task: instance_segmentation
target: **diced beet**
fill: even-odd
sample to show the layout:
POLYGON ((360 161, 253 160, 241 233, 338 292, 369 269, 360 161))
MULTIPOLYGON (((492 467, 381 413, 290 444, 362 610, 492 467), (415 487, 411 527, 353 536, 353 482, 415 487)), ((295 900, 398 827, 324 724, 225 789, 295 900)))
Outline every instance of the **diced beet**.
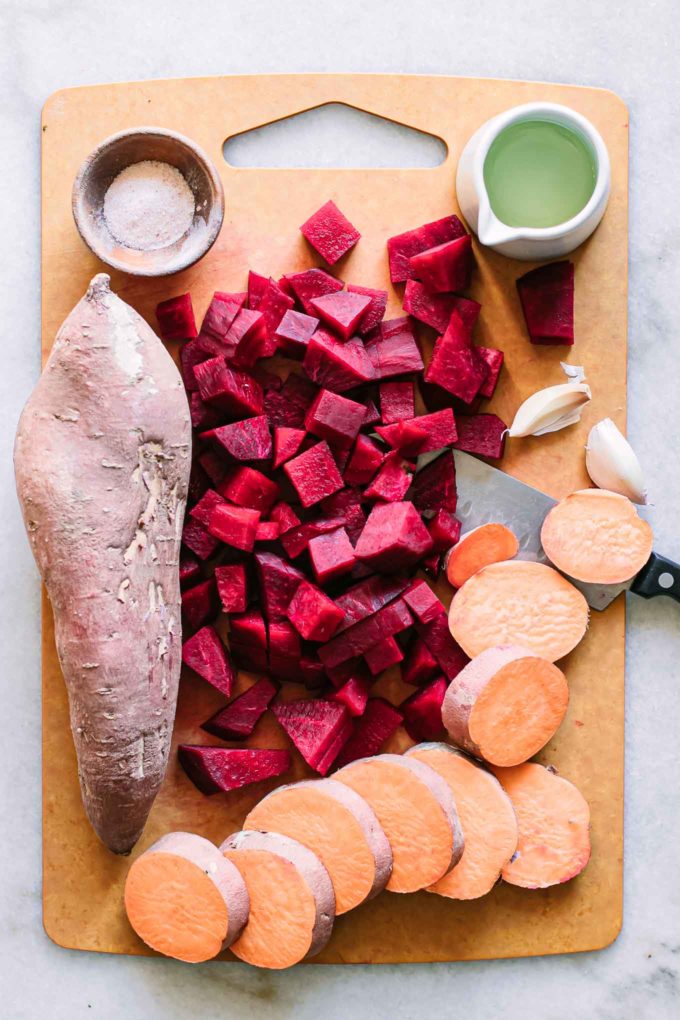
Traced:
POLYGON ((194 460, 191 466, 188 489, 188 503, 191 504, 197 501, 209 487, 210 481, 205 471, 198 460, 194 460))
POLYGON ((363 660, 359 657, 354 657, 333 667, 324 666, 325 674, 328 679, 334 688, 338 689, 349 679, 356 676, 361 678, 367 682, 371 681, 363 660))
POLYGON ((405 289, 403 307, 405 311, 421 322, 432 327, 439 333, 444 333, 452 313, 455 309, 471 333, 477 319, 482 306, 472 299, 450 294, 432 294, 418 280, 408 280, 405 289))
POLYGON ((250 784, 279 776, 287 772, 292 764, 288 750, 280 750, 253 748, 229 748, 192 745, 179 745, 178 750, 178 759, 188 777, 200 791, 207 795, 239 789, 250 784))
POLYGON ((417 742, 438 740, 441 736, 444 728, 442 718, 442 705, 448 684, 444 677, 438 677, 421 689, 417 691, 399 706, 403 716, 403 725, 410 737, 417 742))
MULTIPOLYGON (((420 418, 399 422, 390 426, 381 427, 389 430, 388 434, 390 446, 404 456, 414 457, 423 452, 428 441, 428 433, 420 424, 420 418)), ((381 429, 376 429, 380 434, 381 429)))
POLYGON ((157 305, 156 314, 159 326, 159 332, 162 339, 166 341, 193 339, 197 336, 197 332, 191 296, 188 292, 176 297, 165 300, 157 305))
POLYGON ((179 573, 180 587, 183 588, 191 584, 199 579, 201 575, 201 567, 198 559, 190 553, 184 553, 180 556, 179 567, 179 573))
POLYGON ((262 716, 277 693, 277 689, 269 679, 263 677, 244 692, 202 724, 201 729, 224 740, 238 740, 251 736, 257 723, 262 716))
POLYGON ((365 405, 365 412, 363 425, 364 427, 379 422, 381 418, 380 414, 374 402, 370 398, 365 405))
POLYGON ((446 678, 451 681, 470 660, 450 634, 446 613, 440 613, 427 623, 416 622, 415 626, 418 634, 437 661, 446 678))
POLYGON ((378 426, 375 431, 391 446, 401 450, 405 453, 410 452, 403 447, 403 429, 408 425, 412 424, 425 433, 425 439, 417 450, 412 452, 420 454, 431 452, 453 445, 457 437, 456 422, 451 407, 443 410, 415 418, 410 421, 403 421, 385 426, 378 426))
POLYGON ((217 357, 197 365, 194 370, 201 397, 205 402, 216 405, 233 417, 237 417, 262 414, 264 407, 264 400, 262 388, 251 376, 246 373, 229 368, 223 357, 217 357))
POLYGON ((442 568, 443 560, 442 553, 436 551, 422 560, 422 569, 426 574, 436 580, 438 578, 442 568))
POLYGON ((231 459, 238 461, 264 460, 270 457, 272 452, 272 443, 267 416, 261 415, 218 427, 214 430, 211 437, 231 459))
POLYGON ((415 404, 414 385, 412 381, 394 381, 392 382, 382 382, 379 387, 380 397, 380 411, 383 424, 388 425, 415 418, 415 404))
POLYGON ((540 266, 517 279, 516 284, 531 343, 542 345, 574 345, 574 264, 566 260, 540 266))
POLYGON ((412 466, 409 462, 404 460, 401 454, 397 452, 393 452, 386 457, 383 464, 371 483, 364 491, 365 500, 380 500, 386 503, 397 503, 403 500, 411 484, 412 478, 412 466))
POLYGON ((309 378, 319 385, 338 393, 341 393, 374 378, 375 370, 367 348, 358 337, 346 342, 339 340, 323 329, 318 329, 309 342, 303 362, 303 368, 309 378))
POLYGON ((297 300, 297 296, 288 279, 285 275, 280 277, 277 282, 280 289, 286 294, 291 297, 295 300, 297 300))
POLYGON ((272 509, 269 516, 271 520, 275 520, 279 525, 279 534, 282 535, 296 527, 300 524, 300 519, 290 505, 284 502, 278 502, 272 509))
POLYGON ((349 486, 324 499, 321 504, 322 511, 330 517, 337 517, 341 518, 350 540, 355 543, 364 527, 366 519, 361 503, 361 493, 357 488, 349 486))
POLYGON ((224 503, 214 507, 211 512, 208 527, 209 532, 226 544, 245 551, 252 551, 255 541, 257 527, 260 517, 259 511, 239 506, 234 506, 224 503))
POLYGON ((374 569, 386 572, 393 572, 412 566, 432 550, 432 541, 413 503, 406 501, 374 505, 356 546, 356 556, 374 569))
POLYGON ((507 427, 499 417, 493 414, 479 414, 467 416, 458 416, 458 439, 454 444, 454 448, 489 458, 497 459, 503 457, 507 427))
POLYGON ((468 332, 459 315, 454 311, 444 334, 437 339, 430 362, 424 376, 426 382, 433 383, 452 394, 467 402, 473 400, 486 378, 487 372, 486 364, 477 351, 471 344, 468 332))
POLYGON ((420 513, 426 517, 433 517, 441 509, 454 513, 457 505, 455 463, 451 452, 447 451, 416 472, 410 494, 410 498, 420 513))
POLYGON ((422 580, 416 580, 405 591, 402 597, 415 617, 422 623, 428 623, 437 616, 446 612, 444 606, 426 582, 422 580))
POLYGON ((201 560, 206 560, 213 555, 219 546, 219 540, 209 533, 207 529, 198 521, 190 517, 185 520, 182 536, 182 543, 190 550, 201 560))
POLYGON ((293 274, 287 274, 284 278, 290 286, 307 314, 314 315, 311 300, 325 294, 334 293, 343 289, 344 285, 342 281, 338 280, 320 268, 312 268, 305 271, 293 274))
POLYGON ((266 651, 255 646, 244 645, 237 640, 230 640, 230 647, 234 660, 238 664, 239 669, 257 673, 267 673, 269 670, 269 661, 266 651))
POLYGON ((286 461, 293 457, 299 450, 306 436, 306 431, 303 429, 296 429, 284 427, 274 427, 274 447, 273 469, 280 467, 286 461))
POLYGON ((325 763, 329 752, 341 736, 348 738, 351 732, 350 717, 344 705, 323 700, 302 700, 273 705, 272 711, 279 723, 309 766, 325 776, 333 761, 325 763))
POLYGON ((269 543, 274 542, 279 538, 280 532, 280 528, 278 523, 274 521, 260 521, 257 526, 255 539, 256 543, 269 543))
POLYGON ((479 390, 479 395, 488 399, 492 397, 495 390, 504 361, 504 353, 496 349, 477 346, 475 349, 487 366, 487 375, 485 380, 479 390))
POLYGON ((266 515, 280 496, 280 490, 277 484, 259 471, 249 466, 240 466, 231 472, 225 481, 220 487, 220 494, 238 506, 260 511, 262 515, 266 515))
POLYGON ((410 272, 413 277, 420 280, 431 293, 438 293, 464 290, 469 286, 473 263, 472 243, 470 235, 465 235, 432 248, 415 255, 409 261, 410 272))
POLYGON ((369 296, 346 291, 339 291, 332 294, 320 296, 310 301, 316 314, 336 333, 344 340, 348 340, 355 332, 357 326, 372 302, 369 296))
POLYGON ((343 474, 348 463, 351 452, 350 447, 341 447, 333 444, 330 448, 334 461, 339 472, 343 474))
POLYGON ((217 408, 208 406, 201 398, 197 390, 193 390, 188 394, 192 427, 200 431, 215 428, 221 424, 223 417, 217 408))
POLYGON ((277 328, 275 335, 278 345, 278 350, 287 357, 303 359, 309 341, 319 325, 319 319, 313 316, 293 310, 287 310, 277 328))
POLYGON ((323 641, 328 641, 337 629, 343 618, 342 610, 319 588, 307 581, 303 581, 297 589, 287 609, 288 618, 296 629, 306 640, 323 641))
POLYGON ((340 448, 350 448, 364 422, 365 407, 359 403, 326 389, 321 389, 313 403, 308 410, 305 419, 305 427, 307 431, 340 448))
POLYGON ((439 669, 438 663, 421 638, 417 637, 410 646, 405 660, 401 668, 402 681, 416 686, 420 686, 435 675, 439 669))
POLYGON ((343 482, 327 443, 322 441, 284 464, 283 469, 296 491, 303 506, 308 507, 317 503, 322 499, 343 488, 343 482))
POLYGON ((273 427, 303 428, 305 415, 317 392, 317 387, 307 379, 300 375, 290 374, 280 390, 276 391, 271 390, 266 393, 264 400, 265 412, 270 422, 273 427))
POLYGON ((344 525, 344 519, 339 516, 330 518, 320 518, 304 523, 298 522, 297 526, 294 526, 281 535, 281 542, 287 555, 293 560, 306 551, 311 540, 317 536, 334 531, 344 525))
POLYGON ((304 222, 300 228, 303 235, 310 244, 329 265, 333 265, 355 245, 361 236, 359 232, 342 213, 333 201, 329 200, 304 222))
POLYGON ((360 434, 357 438, 343 476, 346 483, 364 485, 370 482, 383 462, 385 455, 369 437, 360 434))
POLYGON ((215 486, 223 483, 229 472, 229 466, 225 460, 213 450, 205 450, 198 458, 198 461, 210 480, 215 486))
POLYGON ((258 305, 258 310, 264 317, 268 336, 272 342, 272 354, 276 347, 276 332, 285 314, 293 308, 295 303, 294 298, 283 291, 275 280, 270 279, 258 305))
POLYGON ((215 292, 201 324, 201 333, 221 342, 225 342, 231 326, 243 305, 245 300, 245 295, 238 295, 215 292))
POLYGON ((305 579, 303 573, 283 558, 271 552, 257 552, 255 558, 261 602, 264 613, 268 620, 281 620, 286 618, 288 606, 300 583, 305 579))
POLYGON ((199 522, 207 529, 212 511, 216 506, 225 504, 224 498, 218 493, 212 489, 208 489, 197 503, 189 512, 189 516, 199 522))
POLYGON ((241 614, 235 614, 230 617, 230 632, 229 639, 231 648, 236 644, 245 647, 250 647, 261 650, 266 654, 268 648, 267 631, 263 615, 257 610, 253 609, 241 614))
POLYGON ((215 585, 212 578, 182 592, 181 601, 182 615, 189 629, 195 631, 208 621, 217 612, 217 601, 215 585))
POLYGON ((383 318, 386 310, 388 294, 386 290, 376 289, 356 285, 348 284, 347 291, 351 293, 370 297, 370 302, 363 314, 356 328, 357 333, 364 336, 379 325, 383 318))
POLYGON ((454 516, 446 510, 440 509, 428 524, 428 530, 433 541, 435 552, 443 552, 452 548, 458 541, 460 537, 461 527, 461 522, 454 516))
POLYGON ((368 700, 370 685, 368 680, 358 675, 353 675, 340 687, 327 695, 328 700, 335 701, 344 705, 351 716, 356 717, 361 716, 365 710, 368 700))
POLYGON ((233 683, 235 679, 235 671, 227 652, 215 628, 211 626, 204 626, 185 642, 182 647, 182 662, 228 698, 231 694, 233 683))
POLYGON ((298 664, 300 677, 302 681, 308 689, 318 689, 327 685, 327 679, 323 665, 316 657, 303 655, 300 659, 298 664))
POLYGON ((215 567, 215 579, 217 586, 217 590, 223 610, 228 613, 236 613, 245 612, 247 605, 247 583, 245 566, 240 564, 215 567))
POLYGON ((423 360, 408 317, 404 317, 382 322, 377 335, 368 341, 365 349, 373 368, 374 377, 381 380, 411 372, 420 372, 423 368, 423 360))
POLYGON ((364 658, 372 675, 376 676, 385 670, 402 661, 404 657, 403 652, 393 636, 389 636, 378 643, 371 648, 365 653, 364 658))
POLYGON ((299 663, 302 651, 300 639, 297 632, 287 620, 270 621, 268 628, 269 638, 269 665, 272 675, 285 680, 299 681, 299 663))
POLYGON ((332 667, 359 655, 363 655, 376 644, 388 637, 407 629, 413 622, 410 612, 401 598, 389 603, 377 612, 340 633, 319 648, 319 657, 326 667, 332 667))
POLYGON ((199 385, 194 371, 198 365, 217 357, 231 357, 234 349, 206 335, 200 335, 183 344, 180 350, 180 363, 182 378, 187 392, 198 391, 199 385))
POLYGON ((375 755, 387 739, 394 734, 402 722, 403 718, 402 713, 382 698, 372 698, 368 702, 364 713, 357 722, 353 734, 345 744, 335 763, 336 768, 340 768, 358 759, 375 755))
POLYGON ((227 337, 227 342, 233 344, 235 348, 232 360, 234 365, 239 367, 252 368, 259 359, 272 356, 276 349, 276 341, 273 336, 269 335, 266 318, 262 312, 242 308, 232 326, 227 337))
MULTIPOLYGON (((341 527, 334 531, 318 535, 310 540, 308 547, 308 551, 316 579, 319 584, 324 584, 351 571, 356 561, 353 547, 345 529, 341 527)), ((342 611, 340 618, 342 620, 342 611)))
POLYGON ((391 281, 396 284, 412 278, 409 262, 410 258, 421 252, 449 241, 465 236, 466 231, 458 217, 451 215, 387 239, 387 246, 391 281))
POLYGON ((342 632, 357 623, 376 613, 386 605, 395 600, 405 590, 409 583, 406 579, 398 577, 383 577, 379 575, 374 575, 353 586, 336 599, 336 603, 343 611, 343 621, 337 632, 342 632))
POLYGON ((257 310, 260 302, 269 284, 269 278, 250 270, 248 274, 248 283, 247 300, 248 308, 252 310, 257 310))

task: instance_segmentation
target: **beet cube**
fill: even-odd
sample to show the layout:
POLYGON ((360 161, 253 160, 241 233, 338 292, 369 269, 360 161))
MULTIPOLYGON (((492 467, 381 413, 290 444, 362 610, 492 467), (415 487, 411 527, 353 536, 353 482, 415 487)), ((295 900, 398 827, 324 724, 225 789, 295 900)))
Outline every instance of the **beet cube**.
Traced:
POLYGON ((269 284, 269 278, 250 270, 248 274, 248 283, 247 300, 248 308, 252 310, 257 310, 260 302, 269 284))
POLYGON ((227 342, 232 343, 235 348, 232 360, 235 366, 252 368, 259 359, 272 356, 276 349, 276 340, 269 334, 266 320, 262 312, 242 309, 232 325, 227 337, 227 342))
POLYGON ((438 663, 441 670, 449 681, 453 679, 469 661, 466 655, 450 634, 446 613, 439 613, 431 620, 426 623, 415 622, 416 631, 438 663))
POLYGON ((210 517, 214 508, 219 505, 223 505, 226 501, 218 493, 211 489, 208 489, 194 507, 189 512, 190 517, 202 524, 206 529, 209 525, 210 517))
POLYGON ((482 306, 472 299, 450 294, 432 294, 418 280, 408 280, 405 289, 403 307, 405 311, 418 320, 430 326, 440 333, 445 331, 452 313, 455 310, 471 333, 477 319, 482 306))
POLYGON ((188 503, 193 503, 197 501, 209 486, 209 479, 203 468, 196 459, 191 466, 188 489, 188 503))
POLYGON ((292 310, 287 310, 277 328, 275 335, 279 351, 288 357, 295 358, 303 358, 309 341, 319 325, 319 319, 310 315, 292 310))
POLYGON ((181 599, 182 615, 189 629, 194 630, 198 629, 217 612, 217 601, 214 581, 210 579, 182 592, 181 599))
POLYGON ((418 686, 432 678, 439 669, 438 663, 421 638, 417 637, 411 645, 405 660, 401 668, 403 682, 418 686))
POLYGON ((179 745, 178 750, 178 759, 188 777, 200 791, 207 795, 239 789, 247 785, 276 777, 288 771, 292 764, 289 752, 285 750, 211 747, 192 745, 179 745))
POLYGON ((269 543, 274 542, 279 538, 280 532, 280 528, 278 523, 274 521, 260 521, 257 526, 255 539, 256 543, 269 543))
POLYGON ((421 580, 416 580, 403 594, 403 598, 415 617, 422 623, 428 623, 438 615, 446 612, 445 608, 427 583, 421 580))
POLYGON ((356 656, 363 655, 376 644, 388 637, 407 629, 413 622, 409 609, 401 598, 389 603, 375 613, 341 632, 319 648, 319 657, 326 667, 333 667, 356 656))
POLYGON ((274 448, 273 469, 280 467, 286 461, 293 457, 299 450, 306 436, 305 430, 285 427, 274 427, 274 448))
MULTIPOLYGON (((428 440, 428 434, 425 428, 420 426, 420 418, 400 422, 390 426, 382 427, 389 430, 388 435, 392 448, 404 456, 413 457, 424 451, 428 440)), ((380 435, 380 430, 376 430, 380 435)))
MULTIPOLYGON (((344 343, 324 330, 318 329, 309 342, 304 358, 303 367, 308 377, 320 386, 341 393, 374 378, 375 369, 368 349, 358 337, 344 343)), ((410 369, 399 369, 404 372, 410 369)))
POLYGON ((346 289, 351 293, 369 297, 370 301, 361 318, 356 328, 357 333, 364 336, 379 325, 383 318, 386 310, 388 294, 386 290, 376 289, 349 284, 346 289))
POLYGON ((307 581, 303 581, 297 589, 288 607, 287 614, 290 621, 305 640, 328 641, 343 619, 343 613, 327 595, 314 585, 307 581))
POLYGON ((192 391, 188 393, 189 400, 190 414, 192 427, 199 431, 216 428, 223 421, 223 417, 217 408, 211 407, 204 402, 197 391, 192 391))
POLYGON ((460 317, 454 311, 446 332, 436 341, 431 360, 424 377, 426 382, 433 383, 469 404, 477 394, 486 378, 487 372, 486 364, 475 348, 469 345, 463 346, 462 340, 467 333, 460 317))
POLYGON ((333 265, 357 243, 361 235, 345 216, 341 212, 333 201, 329 200, 301 225, 300 229, 304 237, 329 265, 333 265))
POLYGON ((366 401, 365 408, 365 412, 363 426, 365 427, 378 422, 382 419, 374 401, 370 399, 366 401))
POLYGON ((315 504, 343 487, 343 482, 327 443, 323 441, 284 464, 283 469, 294 487, 303 506, 308 507, 315 504))
POLYGON ((311 656, 303 655, 298 662, 299 672, 302 681, 308 689, 317 689, 326 686, 327 679, 323 665, 315 656, 311 656))
POLYGON ((251 647, 267 653, 268 643, 266 625, 262 614, 257 610, 251 610, 241 614, 235 614, 230 617, 230 648, 237 644, 243 647, 251 647))
POLYGON ((202 724, 201 729, 224 740, 238 740, 251 736, 257 723, 266 710, 278 691, 268 678, 262 678, 244 692, 202 724))
POLYGON ((247 605, 247 583, 245 566, 241 564, 232 564, 234 565, 219 566, 215 568, 215 579, 217 586, 217 590, 223 610, 228 613, 236 613, 245 612, 247 605))
POLYGON ((448 684, 444 677, 438 677, 416 692, 399 706, 403 716, 403 725, 410 737, 417 742, 438 740, 441 736, 444 728, 442 718, 442 705, 448 684))
POLYGON ((201 397, 206 403, 215 404, 231 416, 235 417, 261 414, 264 406, 262 387, 248 374, 229 368, 223 357, 217 357, 197 365, 194 370, 201 397))
POLYGON ((486 365, 487 369, 487 375, 485 380, 479 390, 479 396, 489 399, 493 396, 504 361, 504 353, 496 349, 477 346, 475 349, 486 365))
POLYGON ((209 532, 226 544, 245 551, 252 551, 255 541, 257 527, 260 517, 259 511, 239 506, 233 506, 225 503, 215 506, 211 512, 208 527, 209 532))
POLYGON ((312 299, 311 303, 315 313, 329 325, 332 330, 346 341, 354 334, 355 330, 371 303, 371 297, 347 291, 339 291, 332 294, 320 296, 312 299))
POLYGON ((270 457, 272 452, 272 441, 266 416, 261 415, 219 427, 214 430, 211 437, 230 458, 237 461, 265 460, 270 457))
POLYGON ((233 683, 235 679, 235 671, 227 652, 215 628, 211 626, 204 626, 185 642, 182 647, 182 662, 228 698, 230 696, 233 683))
POLYGON ((430 555, 422 560, 422 568, 425 573, 436 580, 438 578, 442 568, 443 562, 443 557, 441 552, 434 552, 430 555))
POLYGON ((199 522, 192 518, 188 518, 185 522, 182 534, 182 543, 190 550, 201 560, 206 560, 213 555, 219 546, 219 540, 209 533, 206 527, 199 522))
POLYGON ((349 715, 344 705, 322 700, 302 700, 273 705, 272 711, 279 723, 309 766, 325 776, 333 761, 327 761, 329 753, 342 736, 345 740, 351 735, 351 724, 349 715))
POLYGON ((458 417, 458 440, 453 444, 454 448, 489 458, 497 459, 503 457, 507 427, 499 417, 493 414, 479 414, 458 417))
POLYGON ((454 513, 457 505, 457 499, 455 469, 455 462, 450 452, 446 452, 416 472, 410 494, 412 501, 420 513, 426 517, 433 517, 441 509, 454 513))
POLYGON ((166 341, 191 339, 197 337, 197 332, 191 296, 188 292, 178 296, 159 303, 156 309, 156 315, 159 326, 159 333, 162 339, 166 341))
POLYGON ((305 271, 293 274, 289 274, 284 277, 285 281, 291 288, 308 315, 313 315, 312 299, 322 295, 341 291, 344 286, 343 282, 335 278, 320 268, 312 268, 305 271))
POLYGON ((198 461, 200 465, 210 480, 214 485, 220 485, 226 478, 229 472, 229 468, 225 460, 221 457, 213 450, 206 450, 199 456, 198 461))
POLYGON ((286 502, 279 502, 274 506, 270 512, 270 519, 276 521, 279 525, 279 534, 282 535, 296 527, 300 524, 300 519, 292 508, 286 502))
POLYGON ((472 243, 470 235, 465 235, 427 250, 412 257, 409 261, 410 272, 413 277, 420 280, 431 293, 438 293, 464 290, 469 286, 473 263, 472 243))
POLYGON ((346 483, 362 485, 367 484, 374 476, 384 459, 385 455, 369 437, 360 434, 357 438, 349 460, 343 476, 346 483))
POLYGON ((305 415, 317 392, 317 387, 307 379, 299 375, 291 374, 278 392, 271 390, 266 393, 264 400, 265 413, 273 427, 303 428, 305 415))
POLYGON ((428 525, 428 531, 433 541, 435 552, 445 552, 459 541, 461 529, 461 522, 445 509, 439 509, 428 525))
POLYGON ((336 690, 327 695, 328 700, 335 701, 344 705, 351 716, 357 717, 362 715, 367 705, 370 687, 369 681, 359 675, 352 676, 336 690))
POLYGON ((293 297, 283 291, 274 279, 270 279, 258 305, 258 312, 262 314, 265 322, 267 334, 271 342, 271 354, 276 348, 277 344, 275 338, 276 332, 286 312, 292 309, 295 302, 293 297))
POLYGON ((516 284, 531 343, 542 345, 574 345, 574 264, 565 260, 541 266, 525 274, 517 280, 516 284))
POLYGON ((411 278, 410 258, 426 250, 466 235, 466 231, 458 217, 451 215, 390 238, 387 242, 390 276, 393 283, 403 282, 411 278))
POLYGON ((373 698, 368 701, 364 714, 358 721, 351 737, 345 744, 335 763, 336 768, 340 768, 360 758, 369 757, 378 753, 385 741, 395 733, 403 719, 401 712, 382 698, 373 698))
POLYGON ((184 553, 180 556, 179 567, 179 572, 180 588, 186 587, 199 579, 201 575, 201 567, 198 559, 190 553, 184 553))
POLYGON ((365 411, 364 405, 326 389, 321 389, 306 415, 305 424, 307 431, 342 448, 349 448, 354 441, 364 421, 365 411))
POLYGON ((374 377, 378 379, 384 379, 411 372, 420 372, 423 368, 423 361, 408 316, 382 323, 378 334, 367 343, 365 350, 372 365, 374 377))
POLYGON ((390 446, 410 455, 427 453, 451 446, 457 438, 456 422, 451 407, 431 414, 420 416, 409 421, 401 421, 395 424, 377 427, 376 431, 390 446), (424 439, 414 451, 404 446, 404 429, 412 424, 424 434, 424 439))
MULTIPOLYGON (((319 584, 324 584, 338 577, 351 571, 355 564, 355 556, 353 547, 344 528, 341 527, 325 534, 318 535, 310 540, 308 547, 309 554, 315 576, 319 584)), ((340 620, 343 616, 341 610, 340 620)))
MULTIPOLYGON (((396 503, 403 500, 411 484, 412 478, 412 466, 409 462, 404 460, 400 452, 393 452, 387 456, 383 464, 373 480, 364 492, 364 499, 369 500, 380 500, 386 503, 396 503)), ((361 541, 359 538, 358 548, 361 541)))
POLYGON ((341 518, 350 540, 355 543, 365 524, 366 518, 361 503, 361 492, 356 488, 349 486, 323 499, 321 506, 322 511, 329 516, 341 518))
POLYGON ((300 669, 299 664, 302 652, 300 639, 298 634, 287 620, 269 621, 269 667, 272 675, 285 680, 298 681, 300 677, 300 669))
POLYGON ((402 661, 404 657, 403 653, 399 645, 393 637, 389 636, 369 649, 365 654, 364 658, 372 675, 376 676, 385 670, 402 661))
POLYGON ((343 611, 343 621, 337 632, 339 633, 362 620, 375 614, 386 605, 398 598, 408 585, 408 581, 398 577, 385 577, 374 575, 352 587, 337 599, 336 603, 343 611))
POLYGON ((260 511, 263 515, 267 514, 279 497, 280 491, 278 485, 259 471, 249 466, 240 466, 231 472, 226 480, 220 487, 220 494, 238 506, 260 511))
POLYGON ((415 398, 413 381, 398 381, 396 382, 382 382, 379 387, 380 395, 380 411, 383 424, 387 425, 415 418, 415 398))
POLYGON ((264 613, 268 620, 280 620, 285 619, 289 604, 299 585, 305 578, 301 571, 281 557, 272 552, 258 552, 255 556, 261 602, 264 613))
POLYGON ((243 305, 245 300, 245 294, 231 294, 215 292, 203 319, 201 327, 201 333, 221 342, 225 342, 231 326, 243 305))
POLYGON ((355 552, 358 558, 376 570, 387 572, 395 572, 403 568, 412 566, 432 550, 432 541, 413 503, 406 501, 398 501, 390 504, 377 504, 372 510, 357 543, 355 552))
POLYGON ((339 516, 330 518, 320 518, 301 524, 298 520, 298 524, 282 534, 281 541, 287 555, 292 559, 297 558, 307 549, 311 540, 317 536, 334 531, 343 526, 344 522, 343 518, 339 516))
POLYGON ((195 374, 195 370, 198 365, 217 357, 225 358, 232 356, 233 352, 232 348, 206 335, 201 335, 183 344, 180 350, 180 363, 182 378, 187 392, 197 391, 199 387, 198 381, 195 374))

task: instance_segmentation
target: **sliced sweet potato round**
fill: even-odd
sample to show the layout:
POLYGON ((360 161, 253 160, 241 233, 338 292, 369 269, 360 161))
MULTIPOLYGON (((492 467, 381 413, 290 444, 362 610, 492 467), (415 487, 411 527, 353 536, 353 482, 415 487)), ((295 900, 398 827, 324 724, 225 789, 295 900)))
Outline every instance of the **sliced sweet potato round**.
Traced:
POLYGON ((318 953, 326 944, 331 935, 335 913, 335 900, 332 884, 326 868, 312 851, 295 840, 277 833, 244 830, 231 835, 219 848, 226 858, 234 864, 244 880, 250 900, 250 911, 248 923, 242 934, 230 947, 238 958, 255 966, 272 969, 284 969, 318 953))
POLYGON ((184 962, 197 963, 211 959, 228 946, 240 935, 248 918, 249 900, 245 884, 239 872, 212 843, 200 836, 183 832, 176 832, 165 835, 134 861, 127 875, 124 897, 125 907, 130 924, 143 941, 156 951, 184 962))
POLYGON ((245 820, 243 827, 280 833, 295 839, 317 854, 329 873, 334 888, 337 914, 345 913, 383 890, 392 871, 392 855, 389 842, 374 812, 365 799, 348 786, 333 779, 317 779, 280 787, 269 794, 252 809, 245 820))
POLYGON ((516 849, 518 838, 517 820, 510 800, 495 777, 480 765, 472 762, 465 754, 443 743, 423 743, 415 746, 405 753, 429 765, 447 782, 455 799, 465 843, 461 859, 449 873, 429 887, 428 891, 453 899, 469 900, 485 896, 499 879, 502 869, 508 864, 516 849))
POLYGON ((546 555, 557 568, 577 580, 599 584, 615 584, 627 582, 641 570, 651 555, 653 538, 652 530, 648 523, 640 518, 634 504, 623 495, 601 489, 586 489, 572 493, 556 505, 546 516, 541 532, 541 541, 546 555))
POLYGON ((455 588, 459 588, 480 569, 493 563, 511 559, 517 554, 519 547, 518 540, 512 531, 500 523, 489 523, 480 526, 463 535, 455 546, 449 552, 446 563, 446 573, 450 584, 455 588))
POLYGON ((552 662, 568 654, 584 636, 588 622, 588 606, 583 594, 553 568, 544 564, 528 561, 513 560, 492 564, 476 573, 454 594, 449 613, 449 627, 452 635, 468 656, 472 658, 489 648, 508 644, 519 645, 552 662))
POLYGON ((437 773, 422 762, 401 755, 383 754, 353 762, 335 773, 334 778, 359 793, 372 807, 391 845, 393 860, 392 872, 386 887, 389 891, 407 893, 426 888, 449 871, 460 858, 463 850, 463 840, 453 797, 448 786, 437 773))

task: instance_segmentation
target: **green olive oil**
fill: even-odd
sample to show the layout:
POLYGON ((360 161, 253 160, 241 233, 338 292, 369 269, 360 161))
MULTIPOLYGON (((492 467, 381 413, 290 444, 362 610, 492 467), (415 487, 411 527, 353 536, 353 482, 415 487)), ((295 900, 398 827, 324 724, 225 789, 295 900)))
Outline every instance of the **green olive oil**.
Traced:
POLYGON ((499 220, 508 226, 546 228, 566 222, 582 210, 593 194, 597 173, 594 155, 586 141, 573 130, 548 120, 529 120, 512 124, 500 132, 490 147, 484 163, 484 180, 492 211, 499 220))

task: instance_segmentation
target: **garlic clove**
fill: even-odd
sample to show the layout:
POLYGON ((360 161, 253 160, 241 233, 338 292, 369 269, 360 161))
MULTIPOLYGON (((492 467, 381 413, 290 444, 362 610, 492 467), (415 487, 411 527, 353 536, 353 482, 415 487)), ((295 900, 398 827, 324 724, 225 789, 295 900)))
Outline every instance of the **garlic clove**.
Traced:
POLYGON ((577 422, 585 405, 590 401, 592 394, 589 386, 583 381, 560 384, 538 391, 525 400, 518 410, 508 432, 509 436, 515 438, 542 435, 559 430, 577 422))
POLYGON ((608 417, 591 427, 586 448, 586 467, 589 475, 596 486, 625 496, 633 502, 642 505, 647 504, 647 496, 642 468, 634 451, 614 422, 608 417))

